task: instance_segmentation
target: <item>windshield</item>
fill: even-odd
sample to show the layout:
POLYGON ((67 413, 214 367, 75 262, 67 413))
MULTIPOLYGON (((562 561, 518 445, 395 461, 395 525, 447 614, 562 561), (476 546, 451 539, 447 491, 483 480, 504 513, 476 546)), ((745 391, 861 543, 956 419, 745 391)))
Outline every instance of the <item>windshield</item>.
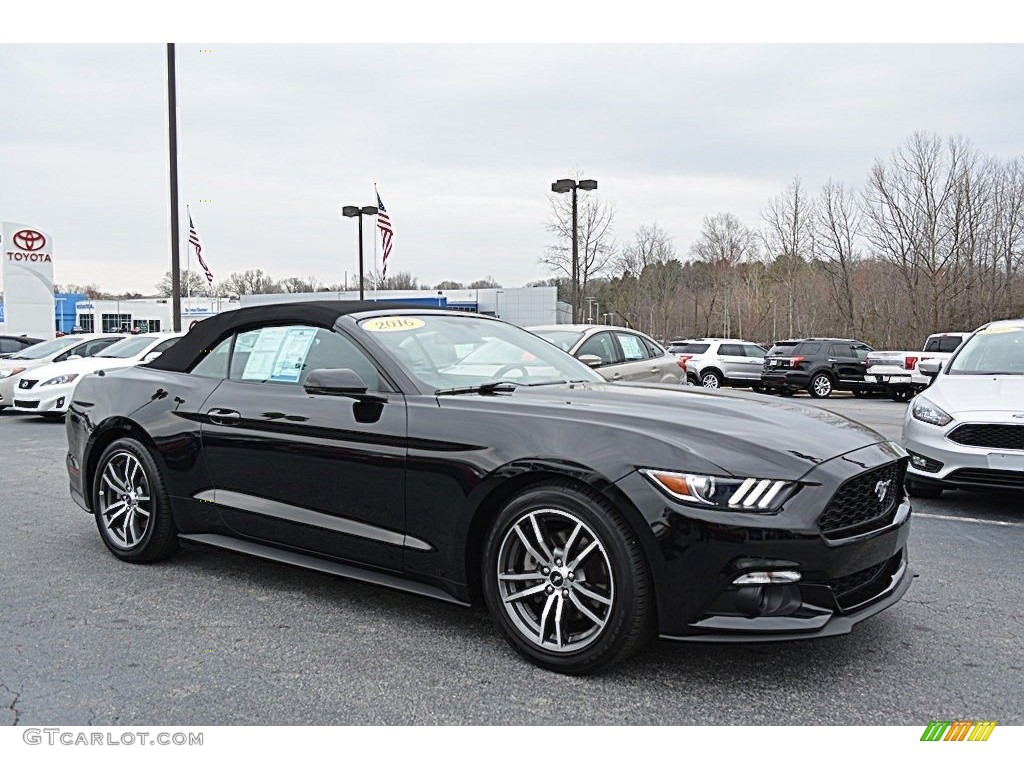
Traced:
POLYGON ((575 381, 600 382, 605 380, 585 365, 548 342, 516 326, 496 321, 456 315, 398 315, 361 320, 359 325, 397 358, 414 378, 429 388, 438 389, 471 386, 494 381, 504 381, 527 385, 575 381))
POLYGON ((951 375, 1024 375, 1024 321, 1019 325, 1006 325, 992 326, 982 330, 970 337, 950 363, 947 373, 951 375))
POLYGON ((130 358, 139 354, 159 338, 155 336, 137 336, 124 339, 110 346, 104 350, 102 354, 95 356, 101 358, 130 358))
POLYGON ((37 344, 22 350, 7 359, 14 360, 32 360, 41 359, 58 352, 74 344, 81 343, 83 339, 73 336, 65 336, 37 344))
POLYGON ((573 347, 583 334, 579 331, 557 330, 544 330, 542 331, 534 331, 534 333, 563 350, 567 352, 573 347))

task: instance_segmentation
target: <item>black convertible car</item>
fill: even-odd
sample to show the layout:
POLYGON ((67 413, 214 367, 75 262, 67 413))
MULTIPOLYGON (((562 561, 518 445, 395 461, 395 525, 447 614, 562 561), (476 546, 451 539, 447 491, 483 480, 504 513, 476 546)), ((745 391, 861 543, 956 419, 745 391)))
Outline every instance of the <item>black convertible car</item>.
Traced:
POLYGON ((93 513, 105 545, 123 561, 148 562, 172 556, 182 540, 238 551, 463 604, 484 602, 514 649, 537 664, 561 672, 586 673, 623 659, 655 634, 675 640, 736 641, 786 640, 839 634, 898 601, 910 584, 906 555, 910 508, 903 491, 906 453, 871 430, 824 410, 753 395, 656 384, 610 384, 560 349, 516 326, 478 315, 376 303, 317 302, 262 306, 223 313, 196 326, 178 344, 147 365, 86 376, 75 391, 67 421, 69 486, 76 502, 93 513))

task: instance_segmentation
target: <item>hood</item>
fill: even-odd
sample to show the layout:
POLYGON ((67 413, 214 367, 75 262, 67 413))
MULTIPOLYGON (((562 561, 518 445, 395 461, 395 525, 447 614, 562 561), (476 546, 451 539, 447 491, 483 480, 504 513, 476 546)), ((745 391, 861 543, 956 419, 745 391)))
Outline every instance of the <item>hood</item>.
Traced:
POLYGON ((0 371, 11 370, 19 368, 23 369, 27 371, 39 368, 45 366, 54 365, 49 359, 17 360, 7 358, 0 360, 0 371))
MULTIPOLYGON (((506 397, 511 408, 535 407, 557 411, 557 417, 621 428, 644 437, 680 449, 680 460, 685 462, 687 454, 713 464, 730 474, 743 476, 752 471, 783 479, 797 479, 819 463, 864 447, 886 441, 883 436, 863 425, 817 407, 762 395, 655 384, 585 384, 519 388, 506 397)), ((486 398, 497 405, 497 399, 486 398)))
POLYGON ((954 417, 971 412, 1001 412, 1024 413, 1024 375, 940 375, 935 382, 921 394, 954 417))

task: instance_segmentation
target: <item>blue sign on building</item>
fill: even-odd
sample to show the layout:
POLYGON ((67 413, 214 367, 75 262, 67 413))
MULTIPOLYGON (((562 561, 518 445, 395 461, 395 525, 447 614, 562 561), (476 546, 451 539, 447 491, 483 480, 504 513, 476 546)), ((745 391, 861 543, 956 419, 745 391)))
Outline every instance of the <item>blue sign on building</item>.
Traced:
MULTIPOLYGON (((69 293, 58 293, 54 294, 55 331, 62 333, 70 333, 75 325, 76 315, 76 303, 86 299, 85 294, 69 293)), ((0 323, 5 321, 4 305, 0 301, 0 323)))

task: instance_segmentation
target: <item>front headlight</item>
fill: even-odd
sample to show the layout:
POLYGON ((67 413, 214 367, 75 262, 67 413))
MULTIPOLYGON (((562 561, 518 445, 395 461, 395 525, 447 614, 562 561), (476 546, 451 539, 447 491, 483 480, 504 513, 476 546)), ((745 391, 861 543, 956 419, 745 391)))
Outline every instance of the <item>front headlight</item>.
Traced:
POLYGON ((776 511, 793 493, 798 485, 794 482, 770 479, 709 476, 650 469, 639 470, 660 489, 675 499, 729 510, 763 512, 776 511))
POLYGON ((64 374, 47 380, 38 386, 44 386, 64 384, 72 382, 78 377, 78 374, 64 374))
POLYGON ((918 396, 914 401, 912 412, 913 417, 926 423, 939 426, 946 426, 953 420, 951 416, 926 398, 922 396, 918 396))
POLYGON ((17 367, 12 369, 6 369, 0 370, 0 379, 4 379, 18 374, 23 372, 28 369, 21 367, 17 367))

